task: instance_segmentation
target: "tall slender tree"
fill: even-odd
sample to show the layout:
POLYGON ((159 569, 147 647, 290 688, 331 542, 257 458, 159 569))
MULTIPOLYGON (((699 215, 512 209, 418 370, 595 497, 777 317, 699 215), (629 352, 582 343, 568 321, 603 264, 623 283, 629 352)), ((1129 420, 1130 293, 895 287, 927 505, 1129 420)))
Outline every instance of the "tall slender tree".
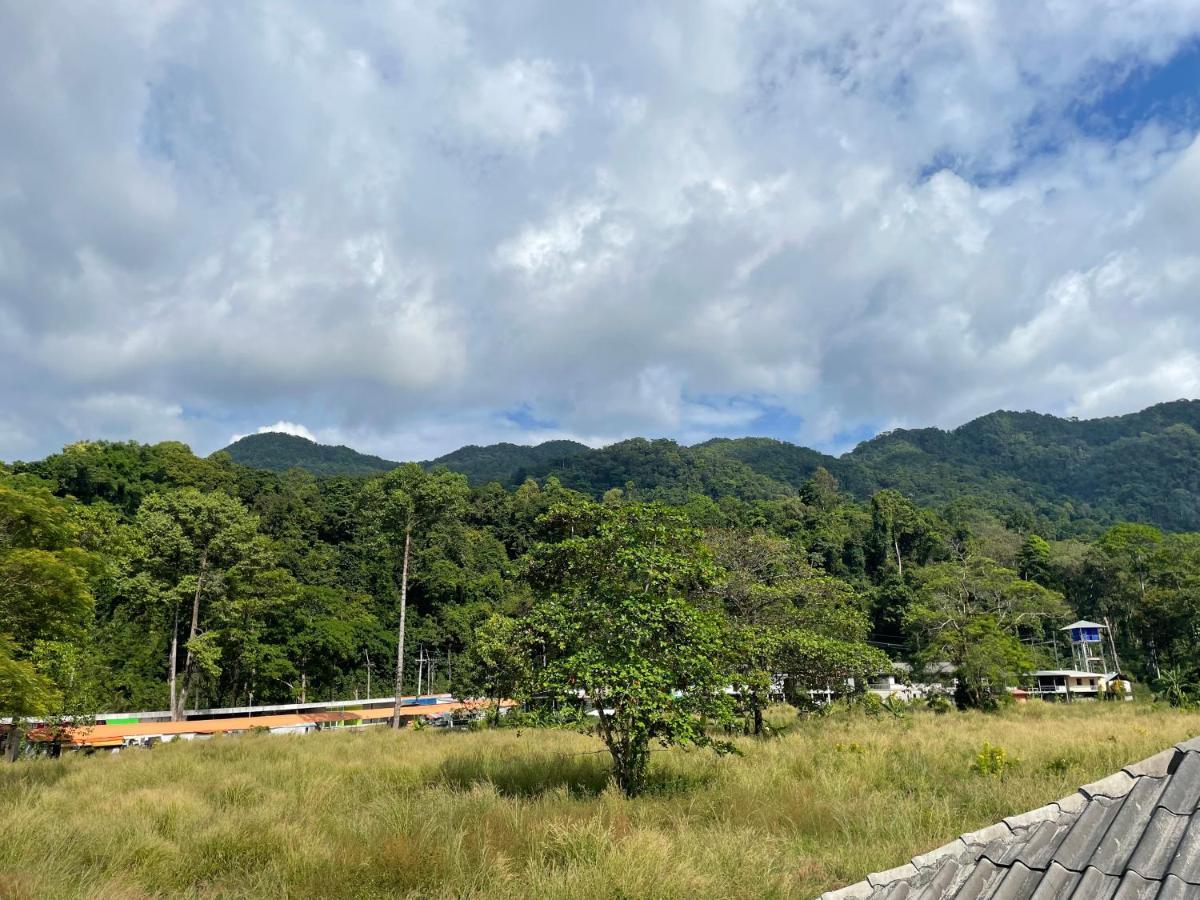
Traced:
POLYGON ((428 472, 418 464, 406 464, 367 484, 360 499, 363 538, 374 550, 386 569, 384 584, 398 599, 395 682, 396 703, 391 722, 393 728, 400 728, 404 678, 408 597, 417 559, 432 542, 439 530, 459 527, 466 512, 469 490, 465 476, 444 469, 428 472))

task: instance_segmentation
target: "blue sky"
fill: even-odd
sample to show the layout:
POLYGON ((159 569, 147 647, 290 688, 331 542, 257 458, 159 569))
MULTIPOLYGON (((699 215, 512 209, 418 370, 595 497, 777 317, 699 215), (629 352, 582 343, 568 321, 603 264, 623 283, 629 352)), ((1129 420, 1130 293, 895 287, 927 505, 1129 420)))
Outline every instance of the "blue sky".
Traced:
POLYGON ((396 458, 429 458, 463 444, 572 438, 599 445, 634 435, 696 440, 759 433, 838 452, 884 428, 959 424, 998 407, 1097 417, 1200 393, 1200 249, 1200 7, 1189 0, 808 2, 514 3, 227 4, 115 2, 0 5, 0 460, 37 457, 79 438, 183 440, 204 454, 243 434, 274 427, 396 458))

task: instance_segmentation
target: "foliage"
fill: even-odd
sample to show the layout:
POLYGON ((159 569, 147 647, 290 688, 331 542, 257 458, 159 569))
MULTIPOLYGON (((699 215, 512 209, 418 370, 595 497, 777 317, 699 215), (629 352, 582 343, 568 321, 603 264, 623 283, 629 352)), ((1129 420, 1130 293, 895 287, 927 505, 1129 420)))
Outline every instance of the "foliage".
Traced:
POLYGON ((1016 683, 1018 676, 1033 667, 1035 659, 1019 639, 1020 633, 1041 633, 1047 619, 1058 622, 1069 613, 1061 595, 1019 577, 1017 573, 984 558, 973 557, 959 562, 938 563, 920 572, 917 598, 906 614, 906 624, 918 649, 916 658, 928 667, 948 663, 953 667, 960 703, 974 707, 991 707, 1007 697, 1006 687, 1016 683))
POLYGON ((1197 686, 1188 676, 1185 672, 1178 668, 1164 669, 1157 683, 1157 693, 1172 707, 1182 708, 1194 705, 1197 686))
POLYGON ((1002 747, 985 741, 975 758, 970 769, 976 774, 984 776, 999 778, 1008 774, 1019 765, 1019 761, 1013 757, 1002 747))
POLYGON ((316 475, 336 475, 369 476, 387 472, 401 465, 375 456, 361 453, 348 447, 323 445, 302 437, 278 432, 270 432, 242 437, 224 449, 231 459, 240 465, 282 473, 294 468, 300 468, 316 475))
POLYGON ((657 505, 614 507, 584 503, 553 508, 547 516, 564 532, 560 540, 539 544, 530 553, 526 570, 539 595, 530 621, 535 641, 546 655, 546 666, 538 673, 537 688, 566 700, 579 692, 595 705, 599 733, 612 758, 614 779, 625 794, 635 796, 645 790, 651 744, 721 746, 710 739, 705 723, 728 721, 731 712, 723 690, 729 678, 722 666, 722 629, 718 615, 701 610, 690 598, 708 586, 715 574, 699 533, 683 517, 657 505))
POLYGON ((92 615, 94 599, 90 584, 95 562, 79 542, 79 534, 69 506, 36 485, 6 479, 0 482, 0 717, 12 718, 15 734, 9 737, 8 756, 13 759, 18 751, 21 722, 25 717, 50 715, 60 711, 72 684, 54 664, 83 641, 92 615))
MULTIPOLYGON (((507 444, 465 447, 431 462, 468 475, 473 486, 495 481, 506 487, 518 486, 527 478, 557 477, 563 484, 598 499, 608 490, 634 487, 634 497, 683 504, 693 495, 753 502, 796 496, 808 489, 808 503, 814 499, 811 480, 821 469, 851 495, 864 500, 881 490, 894 490, 924 509, 966 499, 1003 517, 1023 536, 1034 529, 1045 537, 1090 534, 1101 526, 1126 520, 1146 522, 1171 531, 1200 530, 1200 401, 1176 401, 1124 416, 1084 421, 1025 412, 993 412, 949 432, 936 429, 896 430, 863 443, 840 459, 767 438, 718 439, 692 447, 638 438, 595 450, 570 442, 551 442, 530 448, 507 444)), ((254 435, 228 448, 237 461, 280 471, 295 465, 323 474, 376 474, 394 464, 341 448, 328 448, 285 435, 254 435), (260 456, 248 455, 245 445, 271 448, 260 456)))
MULTIPOLYGON (((418 646, 434 658, 431 690, 479 691, 474 643, 495 615, 530 634, 535 583, 522 557, 587 532, 591 497, 612 515, 644 515, 656 500, 687 529, 702 529, 711 577, 676 593, 718 636, 713 665, 725 672, 728 702, 753 732, 782 690, 800 704, 812 687, 840 693, 888 665, 881 652, 958 678, 960 702, 991 707, 1028 669, 1052 665, 1060 625, 1079 617, 1111 624, 1110 668, 1152 684, 1176 668, 1190 681, 1200 665, 1200 537, 1177 530, 1199 520, 1194 440, 1200 404, 1179 402, 1123 418, 1076 422, 1022 413, 996 413, 949 433, 932 429, 885 434, 838 459, 771 439, 720 439, 690 448, 667 441, 631 440, 598 451, 565 441, 532 447, 468 447, 433 463, 398 468, 380 459, 349 477, 331 449, 279 434, 248 437, 248 446, 303 451, 319 474, 248 468, 223 452, 201 460, 179 443, 79 442, 43 460, 12 465, 0 491, 0 536, 9 578, 30 586, 4 600, 14 621, 19 607, 36 610, 38 634, 8 635, 6 679, 55 714, 91 708, 165 708, 170 701, 171 647, 177 641, 177 698, 199 706, 346 698, 390 693, 395 680, 415 684, 418 646), (204 516, 225 517, 231 530, 213 546, 201 575, 204 516), (398 641, 401 595, 407 588, 405 641, 398 641), (90 598, 77 622, 71 610, 81 588, 90 598), (408 578, 404 579, 404 535, 411 527, 408 578)), ((541 666, 541 648, 525 648, 526 664, 541 666)))
POLYGON ((481 697, 490 700, 490 717, 493 724, 499 723, 500 701, 504 699, 521 700, 533 677, 531 656, 528 645, 528 635, 521 623, 514 619, 500 614, 493 614, 478 626, 460 662, 458 685, 464 696, 481 697))

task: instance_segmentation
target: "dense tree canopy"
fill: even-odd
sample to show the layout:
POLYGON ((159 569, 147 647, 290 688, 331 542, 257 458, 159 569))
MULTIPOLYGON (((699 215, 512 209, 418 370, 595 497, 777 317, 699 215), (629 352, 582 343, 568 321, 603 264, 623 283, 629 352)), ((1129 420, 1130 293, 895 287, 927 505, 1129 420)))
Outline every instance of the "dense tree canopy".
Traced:
MULTIPOLYGON (((1126 437, 1123 425, 1010 416, 945 432, 892 435, 859 449, 880 471, 911 472, 883 486, 835 461, 776 442, 715 441, 690 450, 665 442, 632 441, 600 456, 574 444, 527 457, 539 466, 556 453, 556 476, 471 485, 464 474, 413 464, 358 476, 252 470, 221 454, 200 460, 179 444, 79 443, 41 461, 0 470, 0 715, 49 716, 89 710, 158 709, 389 695, 399 685, 416 688, 416 656, 425 658, 421 685, 490 697, 582 693, 613 712, 607 726, 621 779, 636 791, 648 742, 707 740, 700 722, 736 721, 758 731, 764 705, 783 689, 795 699, 811 690, 851 691, 900 660, 957 677, 962 703, 986 706, 1065 647, 1058 629, 1077 616, 1109 621, 1122 673, 1155 683, 1169 671, 1180 685, 1200 681, 1200 537, 1134 521, 1098 525, 1125 501, 1067 508, 1003 486, 1000 472, 1030 469, 1030 458, 1067 466, 1064 454, 1037 449, 1057 441, 1079 458, 1126 437), (935 470, 902 461, 917 452, 961 461, 964 445, 994 455, 984 493, 906 489, 935 470)), ((1191 405, 1137 420, 1152 433, 1171 431, 1191 405)))

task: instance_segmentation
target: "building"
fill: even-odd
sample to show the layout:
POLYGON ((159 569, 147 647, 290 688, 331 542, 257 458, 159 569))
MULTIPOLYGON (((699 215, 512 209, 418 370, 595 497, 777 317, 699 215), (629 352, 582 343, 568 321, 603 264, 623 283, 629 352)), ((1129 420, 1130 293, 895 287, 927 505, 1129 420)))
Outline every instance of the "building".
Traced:
POLYGON ((1032 673, 1033 684, 1029 694, 1040 699, 1064 701, 1120 698, 1132 701, 1132 685, 1118 673, 1115 649, 1107 625, 1081 620, 1066 626, 1061 630, 1068 634, 1072 650, 1073 669, 1040 670, 1032 673), (1111 650, 1111 661, 1105 650, 1106 639, 1111 650))
POLYGON ((903 662, 894 662, 891 672, 878 674, 866 684, 866 690, 884 700, 894 698, 904 702, 953 693, 954 677, 954 667, 948 663, 931 664, 926 666, 919 681, 914 680, 911 666, 903 662))
MULTIPOLYGON (((51 728, 43 725, 32 727, 25 736, 31 745, 71 750, 115 752, 130 747, 147 747, 176 740, 207 740, 216 735, 232 735, 256 732, 276 734, 300 734, 329 729, 360 729, 387 724, 393 715, 394 702, 377 700, 355 705, 354 701, 319 704, 292 704, 280 706, 191 711, 188 719, 170 722, 169 715, 160 712, 109 714, 97 716, 94 724, 68 725, 51 728)), ((404 698, 399 715, 406 720, 422 719, 435 724, 452 718, 478 716, 484 705, 482 701, 458 701, 446 694, 435 697, 404 698)), ((0 739, 10 726, 0 724, 0 739)), ((505 700, 500 706, 507 708, 515 704, 505 700)))
POLYGON ((869 875, 865 880, 822 895, 821 900, 1046 900, 1191 900, 1200 897, 1200 740, 1196 737, 1052 803, 958 838, 893 869, 869 875))
POLYGON ((1046 700, 1059 701, 1111 699, 1115 696, 1121 699, 1132 700, 1132 685, 1117 673, 1099 673, 1074 670, 1042 670, 1032 673, 1033 684, 1029 692, 1031 696, 1046 700))

